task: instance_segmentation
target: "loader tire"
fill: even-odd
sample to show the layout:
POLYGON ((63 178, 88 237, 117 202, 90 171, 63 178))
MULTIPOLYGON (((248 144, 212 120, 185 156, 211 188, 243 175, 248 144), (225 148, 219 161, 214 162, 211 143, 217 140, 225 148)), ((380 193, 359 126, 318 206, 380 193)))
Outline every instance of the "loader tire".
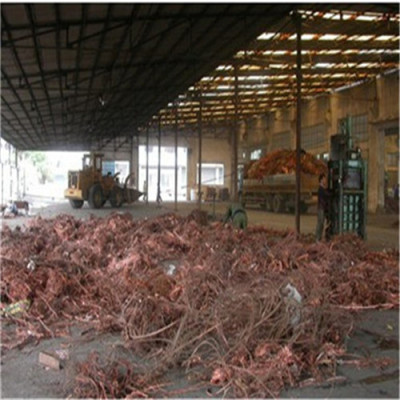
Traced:
POLYGON ((121 207, 121 206, 123 202, 123 193, 122 189, 118 187, 114 187, 111 191, 109 199, 110 201, 111 206, 117 208, 121 207))
POLYGON ((90 207, 94 209, 98 209, 102 207, 104 203, 104 196, 103 191, 101 185, 97 184, 94 184, 89 190, 89 195, 88 200, 90 207))
POLYGON ((77 209, 82 208, 83 204, 84 204, 84 201, 83 200, 79 200, 69 199, 70 204, 73 209, 77 209))

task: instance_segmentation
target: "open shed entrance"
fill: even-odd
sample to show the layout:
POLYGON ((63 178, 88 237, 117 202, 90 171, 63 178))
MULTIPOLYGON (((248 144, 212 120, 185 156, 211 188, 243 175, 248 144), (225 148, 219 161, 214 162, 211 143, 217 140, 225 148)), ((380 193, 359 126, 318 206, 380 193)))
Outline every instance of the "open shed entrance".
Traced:
MULTIPOLYGON (((175 185, 175 147, 161 146, 160 157, 160 185, 161 197, 163 201, 174 201, 175 185)), ((148 197, 148 201, 156 201, 157 195, 158 169, 158 146, 149 146, 148 197)), ((178 147, 178 201, 187 201, 187 147, 178 147)), ((145 190, 147 156, 146 153, 146 146, 142 145, 139 148, 139 181, 138 190, 145 190)))

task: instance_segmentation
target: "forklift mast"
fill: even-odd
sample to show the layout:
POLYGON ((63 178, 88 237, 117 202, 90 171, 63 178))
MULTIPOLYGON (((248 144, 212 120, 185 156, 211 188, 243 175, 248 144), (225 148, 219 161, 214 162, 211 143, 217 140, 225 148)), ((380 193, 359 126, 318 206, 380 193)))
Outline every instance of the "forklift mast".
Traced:
POLYGON ((351 127, 351 117, 346 117, 339 126, 339 133, 331 137, 330 159, 328 163, 328 187, 332 194, 332 202, 329 215, 329 236, 340 234, 347 232, 354 232, 364 239, 366 238, 367 191, 367 163, 362 159, 360 149, 353 146, 351 127))

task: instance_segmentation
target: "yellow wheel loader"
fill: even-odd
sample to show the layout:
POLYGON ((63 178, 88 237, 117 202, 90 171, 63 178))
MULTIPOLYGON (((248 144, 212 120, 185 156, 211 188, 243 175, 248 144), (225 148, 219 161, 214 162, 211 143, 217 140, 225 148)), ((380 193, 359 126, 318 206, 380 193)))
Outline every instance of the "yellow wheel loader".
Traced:
POLYGON ((97 153, 85 154, 83 158, 83 169, 78 171, 68 171, 68 187, 64 192, 64 197, 68 199, 72 208, 81 208, 86 200, 90 207, 96 209, 103 207, 108 199, 112 207, 119 207, 124 203, 131 203, 137 200, 143 194, 134 188, 128 187, 128 183, 133 174, 128 175, 123 185, 119 183, 118 173, 113 176, 110 174, 102 176, 102 168, 103 154, 97 153))

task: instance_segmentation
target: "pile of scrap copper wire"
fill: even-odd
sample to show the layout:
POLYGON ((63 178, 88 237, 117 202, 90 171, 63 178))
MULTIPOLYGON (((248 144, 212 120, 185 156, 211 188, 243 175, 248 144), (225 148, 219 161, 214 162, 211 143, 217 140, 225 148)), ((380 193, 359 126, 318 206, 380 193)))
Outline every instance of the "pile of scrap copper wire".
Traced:
POLYGON ((120 332, 127 351, 143 360, 155 360, 151 372, 139 371, 135 365, 121 358, 103 366, 95 354, 76 367, 76 380, 73 397, 136 397, 169 395, 162 381, 163 373, 173 366, 196 375, 198 382, 205 382, 219 388, 219 395, 269 397, 279 394, 284 387, 301 385, 309 381, 318 382, 334 378, 337 361, 346 357, 345 338, 352 332, 354 311, 372 308, 396 308, 399 302, 398 251, 370 252, 358 238, 351 236, 342 236, 330 242, 315 242, 306 236, 297 240, 293 232, 279 232, 256 226, 241 232, 219 222, 201 225, 191 216, 185 218, 170 214, 151 219, 135 220, 128 214, 115 214, 103 219, 93 217, 85 221, 65 215, 52 219, 34 219, 25 230, 4 228, 2 236, 1 257, 2 272, 1 291, 1 308, 20 301, 29 301, 29 308, 17 315, 5 315, 16 327, 15 331, 2 334, 2 351, 22 346, 30 340, 66 334, 73 323, 88 324, 98 332, 120 332))
MULTIPOLYGON (((296 150, 279 149, 271 152, 258 160, 250 163, 244 170, 245 178, 256 179, 261 179, 265 176, 279 174, 290 174, 295 173, 296 167, 296 150)), ((319 160, 311 154, 303 151, 301 154, 300 159, 301 171, 308 174, 314 175, 318 175, 322 173, 327 173, 327 166, 323 161, 319 160)))

